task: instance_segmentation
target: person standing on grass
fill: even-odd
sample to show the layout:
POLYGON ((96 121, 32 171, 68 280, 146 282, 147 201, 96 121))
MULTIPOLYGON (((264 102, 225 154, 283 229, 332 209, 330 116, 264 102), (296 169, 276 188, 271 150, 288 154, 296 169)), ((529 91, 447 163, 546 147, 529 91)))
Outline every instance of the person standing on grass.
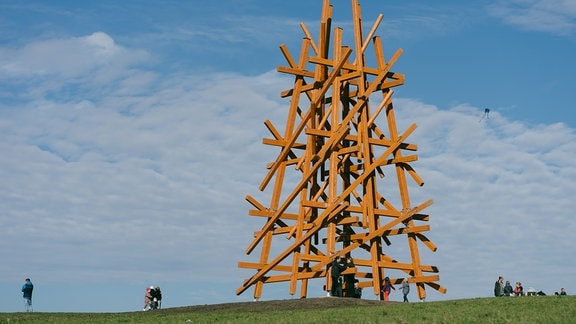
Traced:
POLYGON ((504 291, 503 278, 504 277, 500 276, 499 277, 495 284, 494 291, 494 295, 497 297, 503 296, 504 295, 504 291))
POLYGON ((404 279, 402 283, 402 287, 403 299, 404 302, 408 302, 408 300, 407 295, 408 295, 410 291, 410 287, 408 282, 407 279, 404 279))
POLYGON ((146 311, 152 308, 152 289, 154 289, 154 287, 152 286, 146 288, 144 298, 144 304, 143 311, 146 311))
POLYGON ((156 299, 156 308, 159 309, 161 308, 162 297, 162 293, 160 287, 158 286, 156 286, 154 292, 154 296, 156 299))
POLYGON ((362 288, 360 288, 359 281, 358 279, 355 279, 354 287, 355 289, 355 293, 354 298, 361 298, 362 294, 362 288))
POLYGON ((21 289, 21 291, 23 294, 24 303, 26 312, 31 312, 33 311, 32 304, 32 295, 34 286, 33 285, 30 279, 31 278, 26 278, 24 283, 21 289))
POLYGON ((331 271, 331 277, 332 281, 331 286, 331 296, 336 297, 342 297, 342 283, 341 272, 345 270, 346 266, 341 264, 341 257, 337 256, 332 262, 331 271))
POLYGON ((385 283, 383 288, 382 289, 383 293, 384 291, 384 299, 385 301, 389 301, 389 296, 392 289, 395 290, 395 288, 391 283, 389 277, 385 277, 385 283))
MULTIPOLYGON (((354 284, 356 279, 355 278, 355 273, 351 273, 349 274, 344 274, 345 291, 346 291, 345 297, 355 297, 355 288, 354 284)), ((355 266, 352 257, 348 257, 347 259, 346 268, 354 268, 355 266)))

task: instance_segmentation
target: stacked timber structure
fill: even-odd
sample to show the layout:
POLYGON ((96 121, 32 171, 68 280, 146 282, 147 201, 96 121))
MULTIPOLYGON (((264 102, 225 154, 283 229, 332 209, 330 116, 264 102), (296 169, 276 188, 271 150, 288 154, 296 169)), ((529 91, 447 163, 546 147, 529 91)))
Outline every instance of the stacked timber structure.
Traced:
POLYGON ((239 295, 254 286, 254 299, 260 299, 264 284, 283 282, 289 283, 289 293, 294 296, 300 283, 300 298, 307 297, 309 280, 319 278, 325 279, 325 287, 331 287, 330 266, 336 256, 353 257, 355 267, 346 269, 345 273, 354 274, 361 288, 370 288, 382 299, 381 290, 385 277, 390 277, 393 284, 399 284, 404 277, 417 287, 418 298, 425 299, 427 285, 445 294, 445 288, 439 285, 438 267, 423 264, 419 249, 422 245, 434 252, 437 247, 424 235, 431 228, 425 224, 430 218, 421 212, 432 203, 431 199, 414 205, 410 198, 408 189, 410 183, 422 186, 424 182, 410 164, 417 160, 417 145, 406 142, 416 128, 415 123, 400 132, 397 125, 392 102, 393 88, 403 84, 404 76, 391 70, 403 52, 399 48, 389 60, 385 60, 381 38, 375 34, 383 16, 379 15, 367 36, 363 36, 360 6, 357 0, 352 0, 354 43, 351 47, 343 45, 343 29, 337 28, 331 33, 332 7, 328 0, 324 0, 318 40, 314 40, 305 24, 299 24, 305 35, 297 60, 292 56, 285 45, 279 46, 287 65, 277 67, 278 72, 294 75, 293 88, 281 92, 281 97, 291 97, 285 128, 282 132, 268 120, 264 122, 273 137, 264 139, 264 144, 278 147, 280 152, 275 160, 267 165, 267 173, 258 189, 271 191, 270 203, 265 204, 250 196, 245 198, 253 207, 248 214, 263 218, 264 224, 257 232, 245 252, 250 255, 259 247, 259 262, 239 262, 239 267, 255 271, 235 292, 239 295), (393 255, 392 243, 403 243, 405 255, 393 255), (367 66, 368 57, 372 57, 374 67, 367 66), (385 128, 379 127, 376 121, 385 123, 385 128), (381 191, 390 193, 390 197, 385 196, 381 191))

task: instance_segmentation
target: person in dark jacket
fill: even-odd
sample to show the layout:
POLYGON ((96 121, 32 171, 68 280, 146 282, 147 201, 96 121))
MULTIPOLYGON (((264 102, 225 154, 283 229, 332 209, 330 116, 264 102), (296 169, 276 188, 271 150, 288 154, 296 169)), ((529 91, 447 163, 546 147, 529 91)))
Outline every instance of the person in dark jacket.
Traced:
POLYGON ((341 264, 341 257, 337 256, 333 261, 331 267, 331 277, 332 281, 331 286, 331 291, 330 295, 334 297, 342 297, 342 283, 341 272, 345 270, 346 266, 341 264))
POLYGON ((504 277, 500 276, 499 277, 495 284, 494 291, 494 295, 497 297, 504 296, 504 289, 503 278, 504 277))
POLYGON ((21 291, 23 294, 24 303, 26 312, 31 312, 33 311, 32 304, 32 295, 34 286, 33 285, 30 279, 31 278, 26 278, 24 283, 21 289, 21 291))
MULTIPOLYGON (((355 285, 354 287, 355 281, 355 273, 348 273, 343 275, 344 279, 345 287, 345 297, 355 297, 355 285)), ((346 264, 346 268, 354 268, 355 266, 352 257, 348 257, 347 260, 346 264)))
POLYGON ((504 289, 504 296, 512 296, 513 294, 513 288, 510 283, 510 281, 506 281, 506 283, 503 289, 504 289))
POLYGON ((152 298, 152 309, 160 309, 161 307, 162 294, 161 290, 159 286, 154 287, 156 288, 151 289, 150 293, 152 298))
POLYGON ((356 279, 355 280, 354 288, 355 292, 354 298, 361 298, 362 296, 362 289, 359 284, 359 281, 360 280, 356 279))

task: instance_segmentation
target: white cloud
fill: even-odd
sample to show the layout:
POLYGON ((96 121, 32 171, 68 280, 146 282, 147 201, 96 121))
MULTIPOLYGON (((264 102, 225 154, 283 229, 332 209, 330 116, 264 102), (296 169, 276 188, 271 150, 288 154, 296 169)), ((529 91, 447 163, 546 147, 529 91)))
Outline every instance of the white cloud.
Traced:
POLYGON ((91 35, 64 39, 53 39, 35 42, 18 49, 6 50, 0 53, 0 67, 3 72, 13 76, 49 76, 75 77, 89 73, 96 69, 117 63, 128 64, 138 63, 147 57, 144 52, 130 52, 117 45, 110 36, 102 32, 96 32, 91 35))
POLYGON ((154 78, 154 73, 134 70, 134 67, 150 61, 151 57, 146 51, 138 49, 127 49, 117 44, 110 35, 102 32, 96 32, 86 36, 57 39, 47 39, 33 42, 19 48, 6 48, 0 49, 0 79, 6 86, 0 93, 4 98, 17 101, 21 100, 28 101, 35 98, 47 98, 60 101, 72 96, 88 100, 97 100, 101 88, 120 89, 118 83, 122 83, 124 91, 139 91, 137 86, 148 83, 154 78))
MULTIPOLYGON (((12 283, 26 273, 42 282, 118 280, 123 282, 178 281, 193 282, 220 301, 231 297, 247 273, 236 268, 237 261, 249 259, 243 253, 254 232, 260 229, 262 220, 249 217, 245 194, 259 195, 257 188, 265 173, 265 166, 278 152, 261 144, 262 137, 268 136, 262 122, 269 118, 282 128, 287 102, 277 98, 280 90, 288 88, 291 82, 273 72, 251 77, 227 73, 199 75, 162 75, 120 64, 117 73, 123 76, 113 87, 95 86, 90 96, 69 95, 55 98, 38 94, 18 104, 3 103, 0 109, 0 179, 0 235, 3 239, 0 246, 0 273, 12 283), (226 289, 214 292, 212 282, 228 283, 226 289)), ((488 296, 494 279, 500 274, 540 289, 558 289, 548 280, 550 275, 569 289, 575 263, 565 256, 574 254, 574 247, 566 240, 576 228, 570 217, 576 174, 572 167, 576 152, 574 130, 562 124, 528 126, 493 112, 488 120, 481 120, 482 111, 476 107, 462 106, 442 109, 412 99, 394 98, 400 129, 415 121, 419 127, 410 140, 420 146, 420 160, 413 165, 427 184, 411 193, 414 201, 432 198, 430 238, 440 247, 437 253, 425 257, 429 263, 440 267, 441 284, 448 288, 448 296, 430 295, 431 299, 488 296)), ((38 64, 57 75, 74 75, 86 81, 92 70, 118 58, 119 53, 135 52, 118 46, 105 34, 52 43, 66 45, 71 53, 90 53, 91 63, 78 64, 73 68, 43 65, 36 54, 18 58, 22 66, 38 64)), ((37 77, 33 72, 21 70, 18 77, 25 81, 37 77)), ((28 82, 22 82, 17 90, 32 93, 28 82)), ((60 89, 65 80, 56 77, 53 88, 60 89)), ((22 54, 37 44, 21 48, 22 54)))
MULTIPOLYGON (((6 199, 0 203, 7 210, 2 215, 2 234, 7 238, 14 235, 31 239, 12 253, 5 249, 10 269, 1 269, 16 275, 26 269, 44 270, 35 276, 44 280, 63 281, 72 279, 97 280, 104 278, 139 281, 155 272, 163 278, 197 278, 198 274, 190 271, 192 261, 198 259, 213 271, 202 279, 230 277, 215 270, 223 263, 221 256, 238 247, 237 240, 248 240, 237 230, 246 224, 243 197, 258 181, 253 171, 264 166, 266 162, 253 156, 262 157, 263 113, 280 105, 269 97, 277 97, 278 84, 284 82, 274 73, 251 78, 230 74, 203 76, 168 76, 158 83, 152 72, 134 71, 148 78, 143 83, 139 78, 118 83, 121 88, 95 87, 95 101, 72 97, 55 100, 38 95, 21 106, 2 107, 0 114, 2 134, 7 141, 2 143, 1 175, 6 178, 0 189, 6 199), (152 254, 157 262, 147 268, 143 266, 152 254), (75 267, 61 266, 74 261, 75 267), (134 90, 134 82, 142 89, 134 90), (29 258, 19 257, 24 252, 29 258)), ((112 48, 109 39, 95 37, 90 42, 104 43, 102 52, 107 53, 112 48)), ((229 264, 222 271, 235 267, 236 258, 224 260, 229 264)), ((118 73, 126 74, 127 66, 118 73)))
POLYGON ((500 18, 506 23, 520 27, 526 30, 538 31, 560 35, 573 35, 576 30, 576 2, 568 0, 514 0, 512 1, 501 1, 489 7, 489 12, 493 15, 500 18))
POLYGON ((528 126, 494 113, 489 120, 479 121, 480 110, 469 107, 455 107, 447 111, 410 100, 397 100, 398 114, 405 121, 416 121, 419 125, 414 138, 421 151, 417 168, 426 182, 425 189, 436 201, 431 210, 432 239, 439 245, 438 257, 449 262, 440 262, 444 280, 450 292, 460 297, 489 296, 490 286, 482 295, 482 285, 486 285, 502 274, 514 281, 521 281, 549 292, 557 288, 554 284, 569 284, 574 264, 564 256, 576 252, 559 237, 566 237, 570 231, 576 230, 576 225, 571 220, 571 193, 576 190, 572 165, 576 150, 574 130, 562 124, 528 126), (547 281, 553 268, 560 274, 555 283, 547 281))

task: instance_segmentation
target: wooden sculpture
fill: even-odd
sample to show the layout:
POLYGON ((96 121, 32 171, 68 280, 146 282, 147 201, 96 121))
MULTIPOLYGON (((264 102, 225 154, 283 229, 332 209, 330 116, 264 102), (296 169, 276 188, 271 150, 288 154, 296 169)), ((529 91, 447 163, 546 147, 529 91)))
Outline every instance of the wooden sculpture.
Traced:
POLYGON ((357 0, 352 0, 354 43, 351 47, 343 46, 343 30, 336 27, 331 35, 332 9, 329 0, 324 0, 319 35, 315 42, 304 23, 300 24, 305 36, 298 59, 294 59, 285 45, 279 46, 288 66, 278 66, 277 71, 295 76, 293 88, 281 92, 281 97, 291 97, 287 120, 283 133, 268 120, 264 122, 273 137, 262 140, 264 144, 278 147, 280 151, 275 161, 270 163, 259 189, 264 192, 271 184, 271 200, 267 206, 249 195, 245 198, 253 207, 248 215, 262 218, 265 224, 256 232, 246 251, 248 255, 260 246, 259 262, 239 262, 239 267, 256 271, 235 292, 239 295, 254 285, 254 299, 261 297, 264 284, 289 282, 289 294, 294 295, 300 282, 300 298, 306 298, 309 279, 324 278, 326 290, 331 286, 330 266, 336 256, 353 257, 355 266, 345 270, 344 274, 353 274, 362 288, 372 287, 374 294, 383 297, 381 290, 385 277, 390 277, 392 284, 398 284, 405 278, 417 287, 418 297, 424 300, 426 284, 444 294, 446 289, 438 284, 438 268, 422 263, 419 248, 420 243, 434 252, 437 248, 424 234, 431 228, 421 223, 429 221, 429 216, 421 213, 432 201, 415 204, 410 199, 408 188, 410 180, 422 187, 423 181, 409 163, 417 161, 417 145, 406 142, 416 128, 414 123, 401 132, 397 127, 392 102, 392 88, 403 84, 404 76, 391 70, 403 51, 399 50, 386 62, 380 37, 374 35, 382 18, 380 14, 367 36, 363 36, 360 6, 357 0), (377 127, 376 121, 386 123, 386 128, 377 127), (366 64, 369 57, 373 58, 373 68, 366 64), (401 249, 394 249, 394 244, 403 242, 401 249), (396 257, 395 252, 406 252, 396 257), (272 251, 282 251, 274 256, 272 251), (367 54, 370 47, 373 55, 367 54))

